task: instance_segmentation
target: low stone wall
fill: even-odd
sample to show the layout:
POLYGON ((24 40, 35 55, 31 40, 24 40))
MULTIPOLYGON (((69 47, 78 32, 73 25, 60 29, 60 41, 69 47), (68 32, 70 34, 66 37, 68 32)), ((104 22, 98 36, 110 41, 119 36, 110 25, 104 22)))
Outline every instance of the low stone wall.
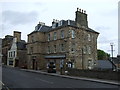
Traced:
POLYGON ((120 74, 120 71, 116 72, 117 71, 107 70, 87 70, 73 69, 67 69, 68 73, 68 75, 73 76, 78 76, 82 77, 95 78, 100 79, 113 80, 120 81, 120 76, 119 78, 120 74))

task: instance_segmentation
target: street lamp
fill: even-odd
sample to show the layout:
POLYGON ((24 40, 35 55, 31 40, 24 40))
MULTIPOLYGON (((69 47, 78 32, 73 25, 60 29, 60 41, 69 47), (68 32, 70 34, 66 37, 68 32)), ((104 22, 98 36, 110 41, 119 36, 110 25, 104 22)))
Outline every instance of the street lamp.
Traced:
MULTIPOLYGON (((113 47, 114 43, 110 43, 111 49, 111 60, 113 64, 113 50, 114 52, 113 47)), ((112 63, 112 65, 112 71, 114 68, 112 63)))

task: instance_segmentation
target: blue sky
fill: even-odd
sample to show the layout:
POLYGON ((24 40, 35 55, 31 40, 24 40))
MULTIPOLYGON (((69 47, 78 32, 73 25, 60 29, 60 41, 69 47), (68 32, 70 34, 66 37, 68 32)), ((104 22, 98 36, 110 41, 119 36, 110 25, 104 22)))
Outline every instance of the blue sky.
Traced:
POLYGON ((77 6, 78 7, 82 9, 87 11, 86 12, 88 15, 88 23, 89 27, 95 30, 100 33, 99 37, 98 38, 98 49, 101 49, 107 52, 107 53, 111 53, 110 50, 110 43, 114 43, 114 56, 117 56, 118 52, 118 0, 25 0, 27 1, 19 0, 1 0, 0 3, 0 16, 2 20, 0 23, 1 30, 0 31, 0 38, 4 38, 5 35, 13 35, 13 32, 14 30, 23 32, 22 33, 22 39, 27 41, 27 35, 32 32, 35 28, 39 21, 44 22, 46 25, 51 26, 53 19, 63 20, 72 19, 70 20, 75 20, 75 11, 77 10, 77 6))

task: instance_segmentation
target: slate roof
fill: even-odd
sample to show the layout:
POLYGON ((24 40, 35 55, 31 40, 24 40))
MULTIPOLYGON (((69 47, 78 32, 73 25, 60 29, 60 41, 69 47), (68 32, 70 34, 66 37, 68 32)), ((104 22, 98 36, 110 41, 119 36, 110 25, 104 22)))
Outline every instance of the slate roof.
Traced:
POLYGON ((35 30, 31 33, 29 35, 36 32, 49 32, 55 29, 62 27, 69 26, 79 28, 82 28, 86 30, 86 31, 95 32, 93 33, 98 33, 99 35, 99 33, 92 29, 87 27, 81 26, 83 27, 77 27, 75 21, 71 20, 69 20, 70 24, 71 25, 68 25, 68 20, 60 20, 62 21, 62 25, 60 26, 59 27, 57 22, 56 27, 57 28, 52 28, 52 26, 40 25, 39 23, 35 28, 35 30))
POLYGON ((26 42, 24 40, 20 40, 22 41, 16 43, 17 45, 17 49, 20 50, 26 50, 26 42))
MULTIPOLYGON (((115 64, 120 64, 120 60, 116 57, 113 57, 113 59, 112 59, 115 64)), ((110 60, 111 58, 112 57, 109 58, 110 60)))
POLYGON ((102 69, 112 69, 112 65, 110 61, 106 60, 97 60, 97 64, 99 64, 95 67, 102 69))

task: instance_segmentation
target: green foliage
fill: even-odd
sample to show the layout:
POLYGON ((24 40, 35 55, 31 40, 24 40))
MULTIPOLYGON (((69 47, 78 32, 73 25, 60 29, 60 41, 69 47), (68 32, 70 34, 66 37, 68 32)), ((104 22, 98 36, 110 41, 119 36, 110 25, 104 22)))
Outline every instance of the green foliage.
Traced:
POLYGON ((110 56, 111 55, 107 53, 102 50, 99 49, 97 50, 98 60, 107 60, 110 56))

